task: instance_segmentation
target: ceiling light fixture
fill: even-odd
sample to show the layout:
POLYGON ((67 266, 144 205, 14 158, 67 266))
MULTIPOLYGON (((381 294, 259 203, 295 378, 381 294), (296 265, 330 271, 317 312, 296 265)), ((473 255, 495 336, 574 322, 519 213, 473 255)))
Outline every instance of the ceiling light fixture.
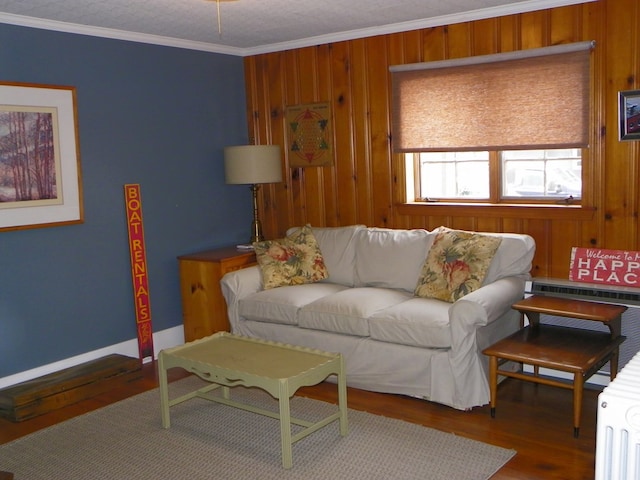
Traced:
POLYGON ((218 0, 216 0, 217 12, 218 31, 218 32, 221 37, 221 25, 220 6, 220 1, 218 0))
POLYGON ((219 36, 223 35, 222 34, 221 23, 221 17, 220 4, 221 2, 225 2, 238 1, 236 0, 205 0, 208 1, 215 1, 216 5, 218 32, 219 36))

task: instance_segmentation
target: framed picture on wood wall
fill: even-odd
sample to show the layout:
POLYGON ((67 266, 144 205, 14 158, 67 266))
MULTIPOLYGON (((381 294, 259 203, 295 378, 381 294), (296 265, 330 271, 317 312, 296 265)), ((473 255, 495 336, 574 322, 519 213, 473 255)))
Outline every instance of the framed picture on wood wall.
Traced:
POLYGON ((640 140, 640 90, 632 90, 630 91, 623 91, 619 92, 619 136, 620 140, 640 140))
POLYGON ((290 106, 286 107, 287 138, 287 145, 290 167, 324 166, 333 164, 333 141, 331 107, 329 102, 290 106))
POLYGON ((75 87, 0 82, 0 231, 83 223, 82 191, 75 87))

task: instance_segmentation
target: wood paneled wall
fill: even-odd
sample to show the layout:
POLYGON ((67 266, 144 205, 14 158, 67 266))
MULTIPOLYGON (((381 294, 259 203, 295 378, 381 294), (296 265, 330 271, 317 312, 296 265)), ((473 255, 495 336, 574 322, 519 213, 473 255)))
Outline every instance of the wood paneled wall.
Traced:
POLYGON ((571 246, 582 246, 634 250, 640 249, 638 214, 640 206, 639 170, 640 142, 619 142, 618 137, 618 91, 640 89, 640 3, 636 0, 599 0, 594 2, 521 14, 252 56, 245 59, 249 137, 257 144, 279 144, 283 146, 284 183, 267 186, 261 192, 261 214, 267 239, 283 236, 288 227, 308 223, 315 226, 339 226, 357 223, 392 228, 435 228, 440 225, 464 229, 529 233, 538 244, 532 275, 567 278, 571 246), (390 65, 455 58, 533 48, 587 40, 596 40, 593 61, 592 129, 588 161, 583 161, 585 200, 592 210, 579 212, 567 209, 559 213, 549 213, 549 209, 523 208, 517 210, 422 206, 409 208, 404 205, 404 167, 400 157, 391 153, 390 96, 390 65), (285 106, 330 101, 333 117, 334 165, 321 167, 290 168, 286 145, 285 106))

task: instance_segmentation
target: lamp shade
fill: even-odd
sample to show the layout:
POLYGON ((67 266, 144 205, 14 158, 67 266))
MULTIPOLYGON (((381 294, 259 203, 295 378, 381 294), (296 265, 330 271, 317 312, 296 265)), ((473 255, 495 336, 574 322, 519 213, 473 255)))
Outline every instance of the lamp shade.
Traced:
POLYGON ((252 184, 275 183, 282 181, 281 151, 279 145, 244 145, 224 147, 225 179, 226 184, 252 184))

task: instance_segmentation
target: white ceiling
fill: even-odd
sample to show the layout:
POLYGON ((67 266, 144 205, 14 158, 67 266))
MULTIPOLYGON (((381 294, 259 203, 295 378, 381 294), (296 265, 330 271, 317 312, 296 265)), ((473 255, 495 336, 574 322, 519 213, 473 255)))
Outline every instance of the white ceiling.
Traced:
POLYGON ((0 23, 5 23, 61 31, 244 56, 376 35, 436 26, 587 2, 591 0, 309 0, 0 0, 0 23))

